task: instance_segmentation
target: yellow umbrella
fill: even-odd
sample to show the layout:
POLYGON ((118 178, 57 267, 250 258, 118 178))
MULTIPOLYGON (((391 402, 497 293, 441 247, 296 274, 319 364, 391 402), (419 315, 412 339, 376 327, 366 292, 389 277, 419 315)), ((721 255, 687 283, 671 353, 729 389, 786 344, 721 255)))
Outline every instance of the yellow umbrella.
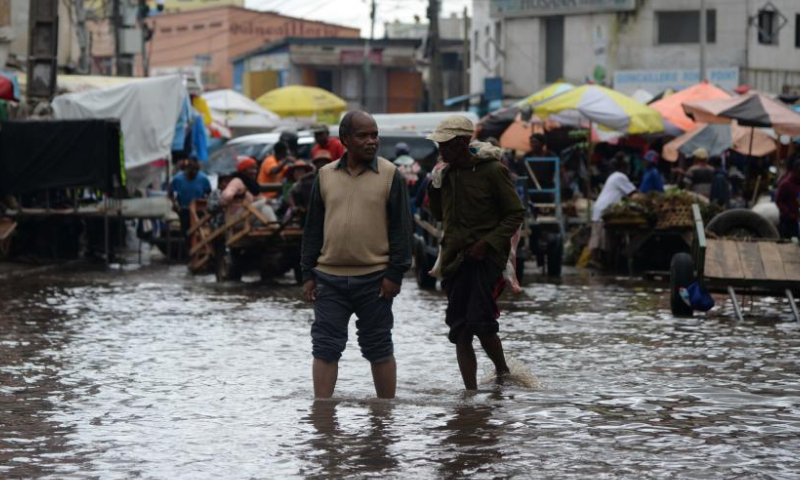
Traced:
POLYGON ((258 98, 256 102, 263 107, 283 117, 316 117, 320 122, 335 123, 338 119, 339 114, 347 109, 346 102, 339 97, 321 88, 304 86, 288 86, 269 91, 258 98))
POLYGON ((526 98, 516 103, 514 106, 518 107, 522 107, 526 105, 531 105, 537 103, 575 88, 572 84, 564 82, 556 82, 532 94, 526 98))
POLYGON ((550 118, 567 124, 577 119, 582 121, 595 123, 608 129, 630 134, 639 134, 658 133, 664 130, 661 114, 652 108, 641 104, 630 97, 610 89, 597 85, 585 85, 573 89, 544 101, 533 105, 533 110, 536 115, 542 118, 550 118))

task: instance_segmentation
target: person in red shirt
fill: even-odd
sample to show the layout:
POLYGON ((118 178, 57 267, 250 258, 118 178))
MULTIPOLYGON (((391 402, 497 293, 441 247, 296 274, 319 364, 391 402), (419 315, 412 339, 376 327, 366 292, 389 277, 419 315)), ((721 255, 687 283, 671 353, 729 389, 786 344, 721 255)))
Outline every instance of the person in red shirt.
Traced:
POLYGON ((315 158, 318 152, 325 150, 330 153, 331 162, 339 159, 344 155, 345 149, 341 142, 336 138, 331 138, 329 130, 327 126, 323 124, 315 124, 312 128, 316 144, 312 151, 312 158, 315 158))

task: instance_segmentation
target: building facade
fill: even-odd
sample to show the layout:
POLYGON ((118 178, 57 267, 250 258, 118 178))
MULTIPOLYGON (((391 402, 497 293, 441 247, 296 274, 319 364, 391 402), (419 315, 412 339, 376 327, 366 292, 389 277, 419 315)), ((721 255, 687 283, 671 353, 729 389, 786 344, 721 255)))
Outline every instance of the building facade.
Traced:
MULTIPOLYGON (((473 4, 471 83, 471 92, 482 92, 486 78, 502 78, 504 94, 508 97, 523 97, 558 79, 580 84, 589 80, 614 86, 629 93, 638 88, 652 90, 667 85, 681 87, 698 81, 700 77, 700 13, 698 0, 566 0, 541 1, 519 0, 475 0, 473 4)), ((776 93, 800 90, 800 0, 706 0, 705 59, 707 79, 725 86, 747 84, 761 91, 776 93)))
MULTIPOLYGON (((227 5, 218 7, 188 10, 183 12, 152 15, 146 20, 153 33, 152 38, 144 46, 150 72, 185 70, 189 68, 200 69, 203 83, 208 89, 233 87, 233 67, 231 61, 236 56, 287 37, 334 37, 357 38, 360 33, 358 29, 286 16, 271 12, 263 12, 227 5)), ((92 55, 96 72, 110 74, 114 53, 114 41, 107 21, 95 23, 93 29, 92 55)), ((143 74, 142 55, 136 55, 135 68, 138 76, 143 74)))
POLYGON ((404 113, 415 112, 420 109, 424 91, 422 76, 417 70, 416 53, 421 44, 420 40, 408 39, 379 39, 372 41, 369 56, 369 73, 365 78, 365 38, 288 38, 234 59, 234 88, 253 99, 269 90, 289 85, 316 86, 332 92, 345 100, 351 109, 361 108, 376 113, 404 113))

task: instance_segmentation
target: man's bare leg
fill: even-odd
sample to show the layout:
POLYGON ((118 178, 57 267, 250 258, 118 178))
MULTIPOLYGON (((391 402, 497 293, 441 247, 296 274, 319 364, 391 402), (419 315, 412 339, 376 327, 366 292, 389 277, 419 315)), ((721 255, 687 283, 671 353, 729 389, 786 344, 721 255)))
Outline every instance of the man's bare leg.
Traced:
POLYGON ((483 348, 490 360, 494 363, 498 377, 501 375, 511 372, 505 360, 502 344, 497 334, 492 334, 490 335, 479 336, 480 341, 483 348))
POLYGON ((315 358, 313 362, 312 372, 313 378, 314 394, 315 398, 332 398, 338 376, 338 361, 330 362, 315 358))
POLYGON ((379 398, 390 399, 395 397, 396 389, 396 363, 395 359, 392 355, 388 360, 371 364, 371 369, 376 393, 379 398))
POLYGON ((466 334, 461 334, 457 340, 456 347, 457 359, 463 382, 467 390, 477 390, 477 362, 475 352, 472 343, 472 335, 466 334))

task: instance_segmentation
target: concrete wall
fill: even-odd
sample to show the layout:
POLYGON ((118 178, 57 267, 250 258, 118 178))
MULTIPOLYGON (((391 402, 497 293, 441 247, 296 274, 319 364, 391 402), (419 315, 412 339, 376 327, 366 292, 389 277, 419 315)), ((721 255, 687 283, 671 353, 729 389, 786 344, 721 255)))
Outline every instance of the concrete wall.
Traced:
MULTIPOLYGON (((29 15, 30 4, 29 0, 10 0, 10 25, 13 35, 9 51, 19 59, 26 59, 28 55, 29 15)), ((79 56, 79 48, 74 26, 71 21, 65 2, 59 1, 58 65, 62 67, 66 66, 75 67, 79 56)))

